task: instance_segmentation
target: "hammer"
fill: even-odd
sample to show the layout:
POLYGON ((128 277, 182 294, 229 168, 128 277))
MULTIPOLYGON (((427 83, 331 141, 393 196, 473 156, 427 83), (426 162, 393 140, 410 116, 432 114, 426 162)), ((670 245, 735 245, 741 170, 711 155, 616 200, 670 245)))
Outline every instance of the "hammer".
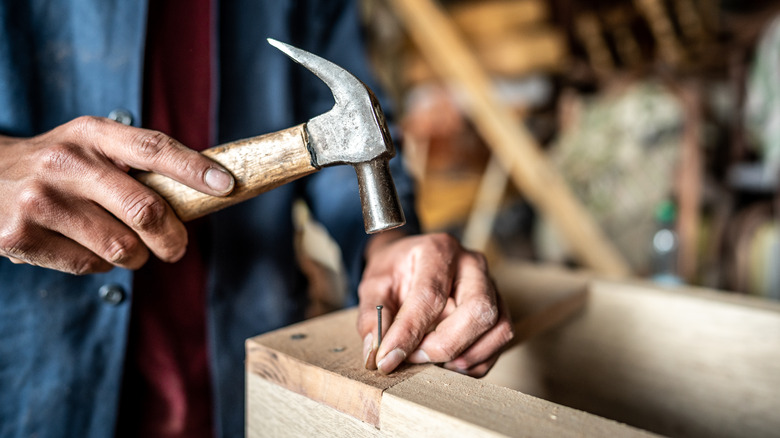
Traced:
POLYGON ((405 220, 388 165, 388 160, 396 154, 379 102, 369 88, 352 74, 333 63, 306 51, 269 38, 268 42, 298 63, 307 68, 327 84, 336 102, 331 110, 304 123, 284 130, 236 141, 208 149, 202 153, 225 167, 235 177, 235 189, 227 197, 215 197, 194 190, 165 176, 151 172, 140 173, 135 177, 164 197, 182 221, 192 220, 248 199, 331 165, 352 164, 356 170, 366 233, 373 233, 398 227, 404 224, 405 220))

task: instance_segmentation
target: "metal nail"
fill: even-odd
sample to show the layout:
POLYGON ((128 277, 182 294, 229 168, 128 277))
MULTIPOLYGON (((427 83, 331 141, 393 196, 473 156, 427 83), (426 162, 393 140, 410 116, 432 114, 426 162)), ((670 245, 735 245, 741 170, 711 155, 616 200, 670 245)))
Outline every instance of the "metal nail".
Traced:
POLYGON ((377 313, 378 334, 377 341, 377 347, 378 349, 381 344, 382 340, 382 311, 383 307, 382 305, 378 305, 377 307, 376 305, 377 313))

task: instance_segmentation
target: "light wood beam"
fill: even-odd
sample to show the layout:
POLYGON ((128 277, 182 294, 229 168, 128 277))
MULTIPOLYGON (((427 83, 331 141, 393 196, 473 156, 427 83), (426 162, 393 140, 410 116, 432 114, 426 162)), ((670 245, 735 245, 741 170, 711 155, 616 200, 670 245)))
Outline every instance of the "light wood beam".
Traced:
POLYGON ((605 274, 627 276, 630 272, 629 265, 606 237, 588 212, 575 197, 562 178, 549 162, 533 137, 516 119, 510 110, 495 97, 490 79, 458 33, 451 21, 436 3, 430 0, 391 0, 391 4, 406 27, 411 37, 439 76, 453 85, 465 102, 465 110, 484 139, 518 188, 539 211, 550 219, 571 246, 577 257, 583 264, 605 274))

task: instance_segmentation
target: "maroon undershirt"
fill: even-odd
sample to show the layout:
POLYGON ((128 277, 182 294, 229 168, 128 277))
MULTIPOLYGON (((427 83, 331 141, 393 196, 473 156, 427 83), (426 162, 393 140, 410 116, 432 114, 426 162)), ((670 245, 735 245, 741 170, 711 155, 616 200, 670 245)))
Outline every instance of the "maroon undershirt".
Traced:
MULTIPOLYGON (((204 222, 187 223, 189 239, 188 249, 182 260, 174 264, 164 263, 153 257, 135 275, 127 361, 121 397, 117 436, 170 437, 213 437, 214 433, 206 328, 206 267, 198 243, 199 237, 203 235, 204 222)), ((202 150, 210 146, 212 119, 212 6, 210 0, 167 0, 149 2, 149 9, 144 87, 144 126, 171 135, 190 148, 202 150)))

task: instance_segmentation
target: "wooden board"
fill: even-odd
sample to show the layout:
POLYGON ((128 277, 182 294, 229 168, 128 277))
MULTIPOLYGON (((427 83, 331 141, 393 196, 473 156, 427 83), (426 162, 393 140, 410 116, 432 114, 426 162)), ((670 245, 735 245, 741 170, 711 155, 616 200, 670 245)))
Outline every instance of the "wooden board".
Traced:
MULTIPOLYGON (((360 342, 355 329, 357 313, 354 309, 331 314, 247 340, 247 437, 350 436, 404 437, 413 436, 463 436, 486 437, 525 436, 647 436, 643 432, 621 424, 458 374, 432 365, 410 366, 386 377, 363 369, 360 342)), ((586 294, 579 292, 552 297, 529 298, 522 306, 518 337, 527 338, 579 310, 586 294)))
POLYGON ((591 437, 646 437, 652 434, 508 389, 480 382, 474 379, 436 367, 431 366, 399 385, 387 390, 383 396, 381 423, 377 427, 247 371, 247 437, 334 437, 507 437, 520 436, 591 437))
POLYGON ((588 304, 577 318, 506 353, 486 378, 489 382, 519 390, 525 393, 610 418, 660 434, 683 437, 760 437, 779 436, 780 379, 780 304, 739 295, 694 288, 666 289, 644 282, 619 282, 599 280, 585 274, 515 263, 494 269, 499 288, 511 297, 524 295, 527 287, 538 293, 553 293, 589 284, 588 304))
POLYGON ((357 333, 355 308, 327 315, 281 329, 265 335, 249 339, 246 344, 247 356, 247 372, 264 378, 370 424, 378 425, 382 391, 420 371, 421 366, 405 366, 398 371, 387 376, 365 369, 362 354, 362 342, 357 333))

